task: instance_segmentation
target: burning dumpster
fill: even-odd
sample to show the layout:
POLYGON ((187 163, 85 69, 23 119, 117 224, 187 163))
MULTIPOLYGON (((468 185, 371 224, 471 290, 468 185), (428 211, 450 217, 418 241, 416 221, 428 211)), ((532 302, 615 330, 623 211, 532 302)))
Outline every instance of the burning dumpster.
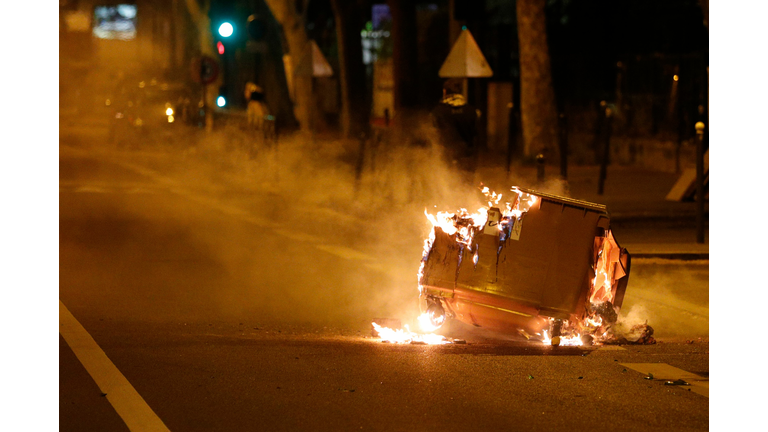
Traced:
POLYGON ((455 213, 440 212, 436 216, 427 214, 433 224, 433 229, 425 244, 419 275, 420 304, 423 318, 433 330, 439 328, 446 319, 455 319, 468 324, 504 332, 538 335, 553 344, 589 344, 607 335, 606 329, 615 322, 627 287, 630 265, 630 254, 619 246, 610 229, 610 218, 605 206, 521 188, 512 188, 515 194, 510 202, 500 205, 501 197, 485 188, 484 192, 489 199, 489 206, 472 215, 463 209, 455 213))

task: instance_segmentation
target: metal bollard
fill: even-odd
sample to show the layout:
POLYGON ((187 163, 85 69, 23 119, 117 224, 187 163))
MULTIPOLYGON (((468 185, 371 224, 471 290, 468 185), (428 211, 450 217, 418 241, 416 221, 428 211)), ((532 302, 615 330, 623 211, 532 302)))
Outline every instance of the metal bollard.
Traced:
POLYGON ((539 153, 536 157, 537 169, 537 181, 540 185, 544 183, 545 175, 545 161, 546 163, 545 157, 543 153, 539 153))
POLYGON ((513 156, 517 150, 517 135, 518 131, 517 124, 517 111, 513 103, 511 102, 507 104, 508 112, 508 131, 507 144, 506 167, 507 176, 510 173, 513 156))
POLYGON ((612 127, 613 111, 609 106, 605 111, 605 122, 604 141, 603 152, 600 164, 600 170, 598 182, 598 195, 603 195, 604 191, 604 186, 607 174, 607 167, 609 163, 610 155, 610 139, 612 131, 612 127))
POLYGON ((366 152, 367 137, 366 133, 362 132, 358 137, 359 146, 358 155, 357 161, 355 169, 355 195, 359 191, 361 182, 364 169, 366 152))
POLYGON ((697 122, 695 126, 696 130, 696 200, 697 206, 696 219, 697 243, 702 244, 704 243, 704 188, 703 184, 704 170, 704 138, 705 124, 702 122, 697 122))
POLYGON ((600 150, 601 138, 604 131, 605 116, 607 107, 607 102, 604 100, 600 102, 597 111, 597 115, 594 127, 593 134, 593 139, 591 144, 591 148, 594 153, 595 162, 599 163, 600 159, 600 150))

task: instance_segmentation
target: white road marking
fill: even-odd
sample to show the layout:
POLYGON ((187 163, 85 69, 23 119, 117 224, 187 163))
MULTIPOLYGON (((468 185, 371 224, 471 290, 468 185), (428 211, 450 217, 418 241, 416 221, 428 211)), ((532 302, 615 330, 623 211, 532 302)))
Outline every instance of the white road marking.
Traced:
POLYGON ((74 353, 109 401, 131 431, 170 431, 148 405, 106 355, 90 335, 60 300, 59 317, 59 323, 60 333, 74 353))
POLYGON ((133 182, 129 183, 115 183, 98 181, 85 183, 80 181, 59 180, 59 193, 122 193, 135 194, 158 193, 158 188, 150 184, 133 182))
POLYGON ((353 260, 374 261, 375 258, 354 249, 349 248, 344 246, 332 245, 315 245, 316 248, 340 257, 344 258, 348 260, 353 260))
POLYGON ((83 186, 75 188, 74 192, 83 193, 104 193, 108 192, 104 189, 99 187, 91 186, 86 186, 88 185, 84 186, 83 186))
POLYGON ((690 388, 691 391, 709 398, 709 379, 672 366, 665 363, 620 363, 621 365, 647 375, 652 374, 654 379, 666 380, 673 381, 681 379, 689 383, 691 387, 683 386, 683 388, 690 388))
POLYGON ((621 350, 625 350, 627 349, 617 345, 603 345, 599 347, 598 350, 604 351, 621 350))
POLYGON ((320 243, 324 240, 320 237, 312 235, 298 229, 283 229, 280 228, 272 230, 277 234, 288 238, 292 240, 305 242, 306 243, 320 243))

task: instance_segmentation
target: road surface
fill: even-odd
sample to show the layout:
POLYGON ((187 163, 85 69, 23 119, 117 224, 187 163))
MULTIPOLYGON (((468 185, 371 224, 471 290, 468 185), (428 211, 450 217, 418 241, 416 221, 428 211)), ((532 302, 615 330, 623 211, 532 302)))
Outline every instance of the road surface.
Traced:
POLYGON ((397 317, 407 322, 415 314, 416 273, 421 252, 421 219, 411 228, 392 231, 386 215, 363 220, 312 200, 258 189, 238 189, 212 180, 211 172, 185 172, 183 163, 104 150, 74 140, 60 146, 60 259, 59 418, 61 431, 116 430, 230 431, 361 430, 511 430, 670 431, 709 430, 708 262, 635 261, 622 313, 649 320, 660 342, 655 345, 590 348, 555 348, 455 325, 445 329, 467 339, 467 345, 426 346, 385 344, 370 336, 370 321, 377 317, 397 317), (665 385, 683 377, 691 386, 665 385))

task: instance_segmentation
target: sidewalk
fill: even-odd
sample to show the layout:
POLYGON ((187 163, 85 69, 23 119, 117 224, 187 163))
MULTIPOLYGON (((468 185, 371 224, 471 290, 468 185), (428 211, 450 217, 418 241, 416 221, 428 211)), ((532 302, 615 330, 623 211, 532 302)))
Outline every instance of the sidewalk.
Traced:
MULTIPOLYGON (((696 202, 675 202, 666 200, 666 196, 672 188, 679 176, 673 173, 661 172, 638 167, 612 166, 608 168, 603 195, 597 195, 599 172, 599 166, 579 166, 568 168, 568 186, 570 197, 606 205, 610 214, 613 231, 622 247, 626 247, 633 258, 657 258, 691 260, 705 260, 709 259, 708 218, 708 202, 705 202, 705 240, 703 244, 696 243, 696 202)), ((550 175, 559 174, 559 168, 548 166, 547 171, 550 175)))

